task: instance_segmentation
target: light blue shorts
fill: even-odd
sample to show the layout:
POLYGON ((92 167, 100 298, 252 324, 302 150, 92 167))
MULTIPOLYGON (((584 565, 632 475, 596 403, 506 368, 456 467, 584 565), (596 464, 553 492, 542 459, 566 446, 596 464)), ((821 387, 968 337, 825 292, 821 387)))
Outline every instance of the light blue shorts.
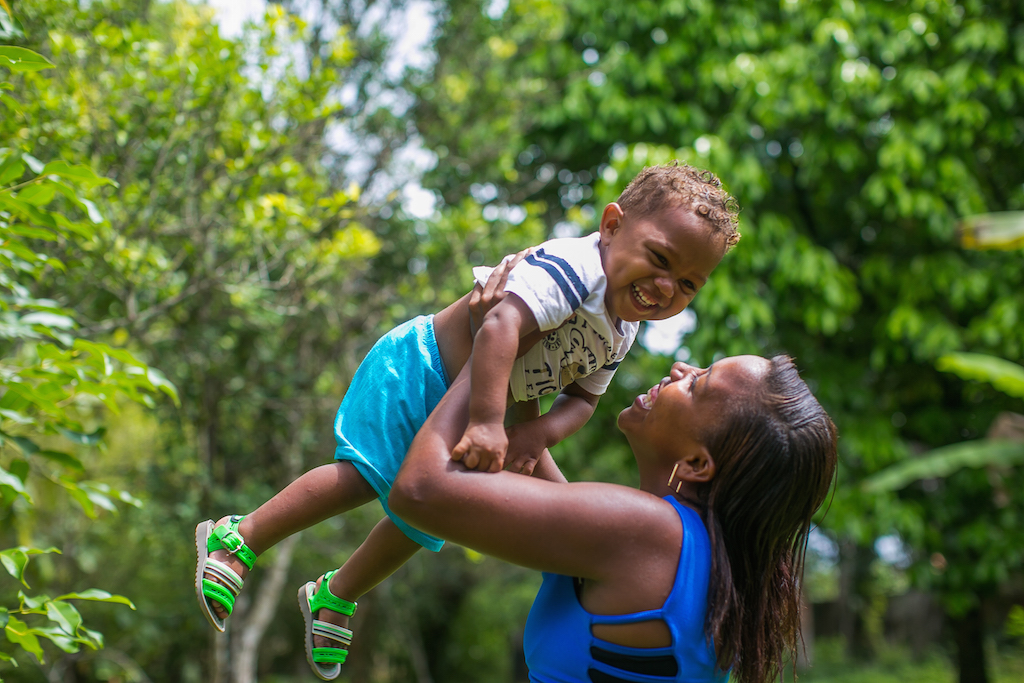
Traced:
POLYGON ((442 363, 434 334, 432 316, 419 316, 393 329, 377 341, 358 368, 337 413, 334 428, 337 445, 334 459, 351 462, 375 490, 386 513, 407 536, 429 550, 436 551, 442 547, 443 541, 411 527, 392 512, 388 504, 388 496, 397 473, 418 430, 446 392, 450 383, 442 363))

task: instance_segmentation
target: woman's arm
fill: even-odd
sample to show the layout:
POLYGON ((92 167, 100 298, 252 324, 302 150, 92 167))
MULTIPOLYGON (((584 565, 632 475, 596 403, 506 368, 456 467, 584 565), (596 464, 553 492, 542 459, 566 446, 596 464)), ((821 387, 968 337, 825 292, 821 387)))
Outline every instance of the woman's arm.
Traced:
POLYGON ((427 532, 525 567, 602 581, 620 579, 635 581, 646 572, 663 576, 667 566, 674 573, 681 540, 681 525, 671 504, 645 492, 613 484, 591 483, 558 484, 507 472, 487 473, 469 471, 448 456, 466 426, 469 407, 469 384, 465 369, 417 434, 388 498, 391 508, 406 521, 427 532))

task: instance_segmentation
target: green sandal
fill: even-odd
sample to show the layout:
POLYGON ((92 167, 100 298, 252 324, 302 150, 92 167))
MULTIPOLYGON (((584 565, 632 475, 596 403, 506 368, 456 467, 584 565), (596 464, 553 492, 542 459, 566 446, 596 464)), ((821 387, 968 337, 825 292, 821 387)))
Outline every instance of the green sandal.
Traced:
POLYGON ((322 577, 320 589, 317 590, 315 581, 308 582, 299 589, 297 598, 306 623, 305 644, 307 660, 316 675, 323 680, 335 680, 340 674, 342 665, 346 660, 353 633, 350 629, 314 618, 319 609, 325 608, 352 617, 358 604, 337 597, 330 592, 329 581, 335 571, 329 571, 322 577), (338 643, 341 647, 314 647, 313 640, 314 636, 324 637, 338 643))
POLYGON ((228 565, 210 557, 210 553, 223 549, 236 556, 251 570, 256 559, 256 555, 245 543, 238 531, 238 526, 244 516, 233 515, 227 523, 215 527, 213 520, 202 521, 196 528, 196 539, 197 563, 195 586, 197 599, 204 614, 212 626, 220 632, 225 631, 226 620, 219 617, 213 609, 210 600, 218 603, 230 614, 233 610, 234 603, 242 587, 243 579, 228 565), (204 578, 205 573, 216 577, 220 582, 204 578))

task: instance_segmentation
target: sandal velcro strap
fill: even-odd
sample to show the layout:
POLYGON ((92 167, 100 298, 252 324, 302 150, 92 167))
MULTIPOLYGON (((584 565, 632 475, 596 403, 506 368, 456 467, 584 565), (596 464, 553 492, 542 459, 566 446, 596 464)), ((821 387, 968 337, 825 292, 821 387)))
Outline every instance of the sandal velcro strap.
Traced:
POLYGON ((320 589, 315 592, 309 602, 310 611, 315 614, 319 610, 323 608, 348 616, 352 616, 357 609, 357 603, 351 602, 338 597, 331 593, 329 586, 330 577, 336 572, 330 571, 325 574, 321 583, 320 589))
POLYGON ((347 650, 331 648, 312 648, 312 658, 315 663, 320 664, 344 664, 347 658, 348 652, 347 650))
POLYGON ((238 531, 238 526, 244 517, 235 515, 231 517, 228 523, 214 527, 213 533, 208 542, 208 552, 223 549, 237 557, 251 570, 258 556, 246 545, 243 538, 238 531))

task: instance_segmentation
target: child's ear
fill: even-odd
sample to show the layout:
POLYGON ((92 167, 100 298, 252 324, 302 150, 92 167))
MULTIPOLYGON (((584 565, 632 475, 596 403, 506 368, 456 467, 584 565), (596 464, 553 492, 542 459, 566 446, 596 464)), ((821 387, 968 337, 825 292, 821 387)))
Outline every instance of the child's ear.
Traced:
POLYGON ((614 202, 607 205, 603 211, 599 228, 601 236, 601 242, 606 245, 613 235, 621 228, 624 215, 623 209, 616 203, 614 202))

